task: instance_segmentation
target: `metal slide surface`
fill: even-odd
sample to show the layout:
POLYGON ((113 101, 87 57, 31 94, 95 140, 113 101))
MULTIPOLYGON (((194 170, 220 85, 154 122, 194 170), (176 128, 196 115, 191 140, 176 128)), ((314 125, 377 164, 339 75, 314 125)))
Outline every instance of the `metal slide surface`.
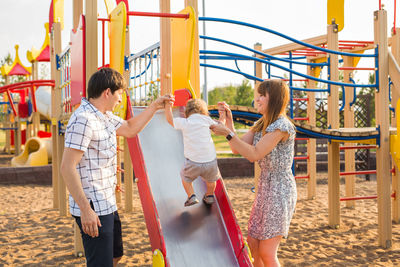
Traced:
MULTIPOLYGON (((193 183, 195 192, 201 203, 188 207, 184 207, 184 203, 187 197, 181 183, 180 172, 184 162, 182 134, 167 123, 163 110, 157 112, 151 121, 139 135, 140 142, 149 181, 158 213, 166 247, 166 256, 171 266, 175 267, 200 266, 211 266, 220 267, 239 266, 233 251, 228 234, 221 215, 218 204, 208 207, 203 204, 201 200, 205 192, 205 185, 200 178, 193 183)), ((141 112, 141 108, 134 108, 135 116, 141 112)))

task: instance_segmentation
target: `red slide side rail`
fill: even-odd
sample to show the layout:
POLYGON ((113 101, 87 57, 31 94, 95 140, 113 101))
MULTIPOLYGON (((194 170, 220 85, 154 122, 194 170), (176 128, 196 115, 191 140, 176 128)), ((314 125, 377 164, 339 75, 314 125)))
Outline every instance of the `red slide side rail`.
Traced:
MULTIPOLYGON (((147 228, 152 248, 152 250, 159 249, 166 256, 166 248, 165 243, 162 232, 161 226, 157 209, 153 199, 153 193, 152 193, 145 166, 144 159, 138 136, 127 139, 130 154, 135 175, 138 180, 137 184, 147 228)), ((133 117, 133 113, 132 106, 130 100, 129 94, 127 94, 127 119, 133 117)), ((165 258, 165 262, 166 266, 170 266, 167 258, 165 258)))

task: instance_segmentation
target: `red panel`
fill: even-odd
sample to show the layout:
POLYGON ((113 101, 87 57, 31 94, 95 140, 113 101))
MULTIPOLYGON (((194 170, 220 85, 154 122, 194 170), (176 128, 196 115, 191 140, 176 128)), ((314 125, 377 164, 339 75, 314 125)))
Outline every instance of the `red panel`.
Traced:
POLYGON ((54 21, 53 5, 53 0, 52 0, 50 4, 49 15, 49 31, 51 32, 52 25, 54 21))
POLYGON ((49 62, 50 60, 50 50, 49 46, 46 46, 46 48, 42 50, 41 54, 36 58, 37 61, 42 62, 49 62))
POLYGON ((86 85, 85 62, 85 19, 83 15, 81 15, 79 24, 76 31, 72 29, 71 38, 71 85, 71 105, 73 106, 80 103, 82 97, 86 97, 86 85))
POLYGON ((175 99, 174 106, 186 106, 187 101, 192 98, 192 96, 189 90, 185 89, 179 89, 174 91, 175 99))

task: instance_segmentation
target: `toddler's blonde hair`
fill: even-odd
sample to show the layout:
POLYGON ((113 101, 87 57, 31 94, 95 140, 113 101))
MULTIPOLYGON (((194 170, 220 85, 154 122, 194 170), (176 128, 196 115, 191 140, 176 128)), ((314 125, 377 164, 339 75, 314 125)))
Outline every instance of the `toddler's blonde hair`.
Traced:
POLYGON ((208 109, 207 105, 205 101, 201 99, 192 99, 188 101, 186 105, 185 114, 185 115, 187 119, 190 115, 198 113, 199 114, 205 115, 209 115, 208 109))

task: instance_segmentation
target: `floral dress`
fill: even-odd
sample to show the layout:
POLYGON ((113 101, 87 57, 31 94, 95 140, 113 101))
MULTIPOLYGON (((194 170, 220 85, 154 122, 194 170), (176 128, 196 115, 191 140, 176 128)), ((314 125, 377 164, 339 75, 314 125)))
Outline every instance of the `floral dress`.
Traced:
MULTIPOLYGON (((277 120, 272 123, 267 127, 266 132, 272 132, 278 129, 281 131, 289 133, 289 138, 285 141, 280 141, 273 150, 258 162, 261 172, 259 179, 257 194, 253 204, 248 225, 248 235, 256 239, 261 240, 269 239, 281 235, 287 237, 290 224, 295 208, 297 197, 296 183, 291 169, 294 153, 294 149, 295 129, 291 122, 284 116, 280 116, 277 120)), ((262 136, 261 132, 256 132, 254 138, 253 145, 257 144, 262 136)))

